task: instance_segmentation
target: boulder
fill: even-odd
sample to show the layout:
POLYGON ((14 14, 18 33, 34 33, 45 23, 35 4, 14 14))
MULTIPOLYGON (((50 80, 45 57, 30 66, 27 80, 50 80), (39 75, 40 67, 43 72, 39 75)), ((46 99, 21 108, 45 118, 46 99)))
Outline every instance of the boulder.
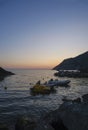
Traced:
POLYGON ((17 119, 17 121, 15 125, 15 130, 54 130, 51 125, 45 123, 44 120, 42 120, 36 121, 35 119, 26 117, 19 117, 21 118, 17 119))
POLYGON ((77 103, 81 103, 82 102, 80 97, 77 98, 72 100, 65 97, 62 99, 62 101, 67 102, 77 103))
MULTIPOLYGON (((79 98, 72 100, 68 100, 63 103, 57 110, 51 112, 45 117, 45 121, 49 124, 55 129, 53 130, 60 130, 58 129, 63 130, 88 130, 88 102, 86 102, 86 104, 83 102, 81 102, 81 98, 79 98)), ((88 95, 86 95, 86 99, 87 97, 88 95)))
POLYGON ((7 126, 3 124, 0 124, 0 130, 9 130, 7 126))
POLYGON ((73 103, 67 102, 69 103, 63 103, 65 104, 61 105, 58 112, 59 112, 59 116, 60 116, 64 124, 68 129, 69 130, 86 130, 84 129, 88 130, 88 103, 86 106, 82 103, 73 103))
POLYGON ((79 97, 73 100, 71 101, 74 103, 81 103, 81 98, 79 97))
POLYGON ((88 94, 86 94, 82 96, 83 101, 84 103, 88 103, 88 94))
POLYGON ((64 124, 57 111, 58 110, 54 111, 48 114, 45 119, 47 123, 48 124, 55 130, 68 130, 68 129, 64 124))
POLYGON ((36 128, 34 129, 37 130, 56 130, 51 126, 52 125, 47 123, 44 121, 45 120, 41 121, 38 123, 36 128))
POLYGON ((15 126, 15 130, 34 130, 35 126, 36 128, 36 123, 35 119, 26 117, 21 117, 19 118, 18 118, 16 123, 15 126))

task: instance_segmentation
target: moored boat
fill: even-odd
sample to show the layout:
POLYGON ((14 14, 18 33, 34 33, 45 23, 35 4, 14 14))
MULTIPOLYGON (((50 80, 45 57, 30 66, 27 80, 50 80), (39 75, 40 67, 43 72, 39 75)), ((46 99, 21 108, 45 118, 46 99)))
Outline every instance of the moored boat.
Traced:
POLYGON ((52 79, 47 82, 47 86, 65 86, 67 85, 72 81, 68 80, 59 80, 57 79, 55 80, 52 79))

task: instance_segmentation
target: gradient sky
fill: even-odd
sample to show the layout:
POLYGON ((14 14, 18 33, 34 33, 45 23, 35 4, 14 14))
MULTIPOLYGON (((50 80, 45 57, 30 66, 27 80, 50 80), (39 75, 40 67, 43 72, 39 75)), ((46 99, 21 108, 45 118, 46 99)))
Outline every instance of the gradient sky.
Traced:
POLYGON ((88 0, 0 0, 0 66, 4 67, 17 68, 51 68, 55 66, 60 63, 63 59, 76 56, 87 51, 88 51, 88 0))

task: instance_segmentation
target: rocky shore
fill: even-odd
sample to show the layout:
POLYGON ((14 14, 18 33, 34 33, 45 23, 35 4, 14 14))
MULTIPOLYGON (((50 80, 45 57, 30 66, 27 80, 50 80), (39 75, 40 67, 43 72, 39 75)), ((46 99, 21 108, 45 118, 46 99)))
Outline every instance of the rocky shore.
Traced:
POLYGON ((87 61, 88 57, 88 51, 75 57, 71 58, 64 59, 61 63, 54 67, 53 70, 57 70, 59 72, 55 73, 55 76, 63 77, 67 77, 80 78, 88 78, 88 59, 87 61))
POLYGON ((41 119, 37 120, 31 117, 27 117, 23 116, 24 117, 19 117, 16 122, 13 129, 10 129, 8 128, 4 125, 0 125, 0 130, 88 130, 88 94, 83 95, 80 99, 80 97, 76 99, 72 100, 67 99, 63 99, 64 102, 63 103, 58 109, 49 113, 44 117, 41 117, 41 119))
POLYGON ((88 78, 88 72, 85 72, 81 71, 83 72, 79 71, 70 71, 66 70, 68 71, 59 71, 54 74, 55 76, 62 77, 69 77, 72 78, 70 77, 75 78, 88 78))
POLYGON ((6 77, 12 75, 14 75, 14 73, 7 71, 4 69, 0 67, 0 81, 1 81, 6 77))
POLYGON ((48 121, 54 129, 55 130, 60 130, 58 129, 65 130, 88 130, 88 94, 84 95, 83 94, 82 99, 80 98, 78 98, 74 100, 68 100, 63 103, 57 110, 52 112, 48 115, 46 119, 47 119, 47 123, 48 121))
POLYGON ((87 61, 88 57, 88 51, 75 57, 65 59, 59 64, 52 69, 59 71, 60 70, 79 70, 88 72, 88 59, 87 61))

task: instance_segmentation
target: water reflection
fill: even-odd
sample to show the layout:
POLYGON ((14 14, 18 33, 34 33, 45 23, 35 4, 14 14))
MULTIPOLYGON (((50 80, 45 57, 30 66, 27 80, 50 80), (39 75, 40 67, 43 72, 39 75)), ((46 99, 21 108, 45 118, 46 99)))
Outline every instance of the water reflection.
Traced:
POLYGON ((10 70, 16 74, 9 77, 7 77, 2 81, 0 83, 0 121, 5 121, 14 122, 14 120, 20 113, 20 115, 25 114, 30 115, 30 114, 38 118, 43 114, 52 110, 54 110, 59 107, 59 106, 62 102, 62 98, 65 96, 69 99, 73 99, 82 95, 86 93, 88 93, 88 79, 86 78, 58 78, 58 80, 71 80, 70 86, 62 87, 55 87, 55 91, 52 93, 45 95, 37 94, 39 95, 33 95, 30 93, 30 89, 39 79, 43 83, 51 78, 56 79, 54 76, 55 71, 51 70, 14 70, 10 70), (7 90, 4 89, 5 85, 7 88, 7 90))

